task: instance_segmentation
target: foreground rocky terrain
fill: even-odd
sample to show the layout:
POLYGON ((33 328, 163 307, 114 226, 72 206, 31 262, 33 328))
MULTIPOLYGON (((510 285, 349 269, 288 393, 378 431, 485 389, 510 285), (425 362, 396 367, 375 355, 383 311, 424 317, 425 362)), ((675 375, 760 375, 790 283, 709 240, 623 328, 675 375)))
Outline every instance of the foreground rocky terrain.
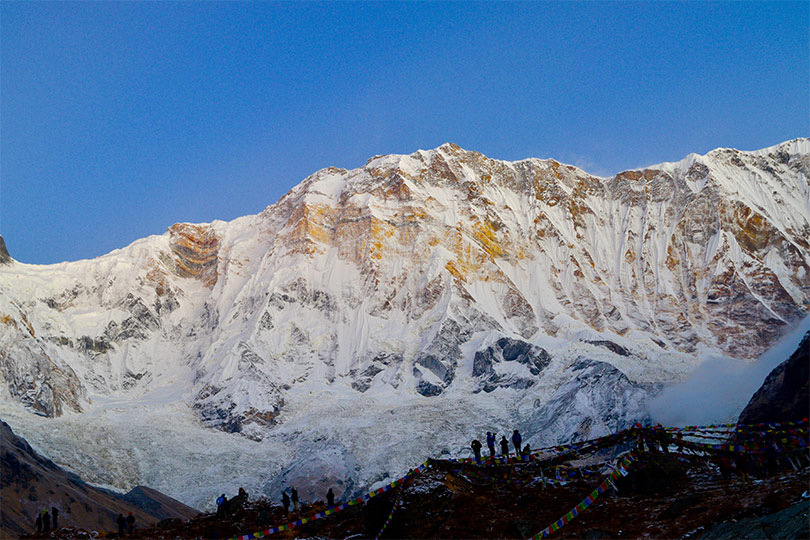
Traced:
MULTIPOLYGON (((751 482, 744 484, 737 473, 723 474, 716 459, 690 454, 647 452, 638 454, 627 475, 621 477, 578 516, 551 535, 560 538, 808 538, 810 501, 807 497, 810 469, 806 464, 795 471, 785 462, 771 477, 754 466, 751 482)), ((413 477, 403 486, 372 498, 367 504, 353 506, 332 515, 267 536, 271 538, 415 538, 528 538, 555 522, 583 500, 601 481, 599 458, 584 468, 581 462, 558 460, 563 481, 555 480, 555 467, 534 462, 491 466, 434 461, 426 471, 413 477)), ((303 505, 299 512, 285 513, 279 502, 262 499, 249 502, 228 517, 205 513, 189 521, 165 520, 156 526, 139 531, 139 537, 161 539, 226 538, 264 530, 328 510, 323 501, 303 505)), ((80 538, 80 532, 68 530, 51 535, 55 538, 80 538)))

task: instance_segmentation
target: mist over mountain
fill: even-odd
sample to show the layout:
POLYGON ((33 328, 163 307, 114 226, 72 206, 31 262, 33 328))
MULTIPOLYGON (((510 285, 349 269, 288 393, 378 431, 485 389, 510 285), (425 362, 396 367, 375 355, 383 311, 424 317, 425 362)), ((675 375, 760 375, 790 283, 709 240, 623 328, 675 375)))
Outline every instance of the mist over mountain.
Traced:
MULTIPOLYGON (((173 225, 162 235, 146 238, 96 259, 43 266, 20 264, 0 251, 0 373, 3 386, 2 410, 11 425, 55 458, 69 456, 88 479, 115 487, 144 482, 199 508, 219 489, 214 480, 195 483, 180 471, 162 484, 148 481, 159 465, 148 453, 175 450, 176 461, 195 455, 203 467, 228 467, 228 477, 269 493, 293 483, 340 480, 347 494, 408 468, 425 453, 456 453, 481 431, 523 429, 534 445, 598 436, 647 419, 647 401, 667 383, 683 380, 705 358, 718 355, 745 363, 760 355, 810 312, 810 139, 798 139, 754 152, 723 149, 602 179, 553 160, 498 161, 451 144, 407 155, 375 156, 359 169, 323 168, 261 213, 227 222, 173 225), (95 463, 85 451, 98 430, 114 433, 130 466, 121 467, 110 454, 95 463), (143 449, 137 436, 163 417, 162 436, 143 449), (248 456, 233 464, 222 456, 230 453, 248 456)), ((319 485, 304 485, 301 493, 317 492, 319 485)))

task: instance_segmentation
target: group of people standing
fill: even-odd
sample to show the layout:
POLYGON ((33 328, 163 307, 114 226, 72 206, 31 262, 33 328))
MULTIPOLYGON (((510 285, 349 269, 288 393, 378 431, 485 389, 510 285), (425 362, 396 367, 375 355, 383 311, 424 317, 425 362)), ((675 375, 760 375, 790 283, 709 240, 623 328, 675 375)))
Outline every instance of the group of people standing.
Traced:
POLYGON ((249 495, 243 487, 240 487, 237 495, 233 497, 229 500, 223 492, 216 500, 217 510, 217 516, 226 517, 233 514, 237 510, 241 508, 244 504, 248 502, 249 495))
MULTIPOLYGON (((57 530, 59 526, 58 523, 59 511, 57 507, 52 507, 49 515, 48 509, 43 509, 37 516, 35 522, 37 533, 46 533, 52 530, 57 530)), ((126 527, 130 534, 134 532, 135 518, 132 512, 129 512, 128 517, 124 518, 123 514, 119 514, 115 521, 118 526, 118 533, 119 537, 124 536, 126 527)))
POLYGON ((123 514, 119 514, 116 520, 118 527, 118 531, 119 537, 123 537, 125 533, 125 527, 130 534, 134 533, 135 523, 135 518, 133 512, 129 512, 127 517, 124 518, 123 514))
POLYGON ((286 490, 282 494, 282 504, 286 513, 289 513, 290 502, 292 502, 295 512, 299 511, 298 510, 299 502, 298 492, 296 488, 291 488, 291 496, 287 495, 286 490))
MULTIPOLYGON (((248 501, 248 493, 241 487, 238 494, 229 500, 224 493, 218 497, 216 501, 217 509, 217 516, 222 517, 228 517, 232 515, 248 501)), ((285 513, 289 513, 291 504, 294 512, 298 512, 300 503, 297 489, 292 487, 289 496, 286 490, 282 492, 281 500, 285 513)), ((333 508, 335 503, 335 494, 330 486, 326 494, 326 499, 328 508, 333 508)))
POLYGON ((55 531, 58 527, 58 520, 59 510, 55 507, 51 507, 51 513, 49 514, 47 509, 43 509, 37 516, 35 522, 38 533, 45 532, 49 532, 52 527, 55 531))
MULTIPOLYGON (((291 488, 291 496, 288 496, 286 491, 282 491, 282 504, 286 513, 289 513, 290 502, 292 502, 295 512, 298 512, 299 506, 299 500, 297 488, 291 488)), ((331 487, 328 490, 326 495, 327 505, 330 509, 334 507, 335 499, 334 493, 331 487)))
MULTIPOLYGON (((512 443, 514 446, 516 455, 518 459, 527 460, 531 460, 531 452, 528 444, 522 447, 522 439, 519 430, 515 429, 511 437, 512 443)), ((494 461, 496 454, 495 448, 496 440, 496 435, 491 432, 487 432, 486 440, 490 455, 490 459, 494 461)), ((474 439, 471 444, 476 463, 481 463, 481 453, 482 445, 480 441, 474 439)), ((500 440, 501 454, 503 458, 508 458, 509 454, 509 443, 504 434, 500 440)))

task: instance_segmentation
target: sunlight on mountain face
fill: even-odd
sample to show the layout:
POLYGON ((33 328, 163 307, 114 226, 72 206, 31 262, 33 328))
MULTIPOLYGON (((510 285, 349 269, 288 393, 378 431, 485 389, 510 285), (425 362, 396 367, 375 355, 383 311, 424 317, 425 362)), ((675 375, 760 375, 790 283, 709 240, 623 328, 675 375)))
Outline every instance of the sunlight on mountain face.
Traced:
MULTIPOLYGON (((538 445, 596 436, 648 419, 647 402, 666 384, 682 381, 699 365, 694 381, 739 380, 747 364, 803 319, 809 310, 810 142, 802 138, 754 153, 723 149, 603 179, 552 160, 497 161, 451 144, 409 155, 377 156, 355 171, 331 168, 316 172, 259 215, 208 224, 175 224, 163 235, 146 238, 97 259, 47 266, 0 262, 0 365, 5 380, 2 417, 46 454, 95 482, 120 488, 144 482, 194 505, 207 505, 225 476, 236 487, 273 491, 286 482, 302 482, 302 456, 329 455, 321 475, 342 479, 348 492, 374 485, 384 473, 412 468, 415 453, 462 453, 470 438, 492 428, 504 433, 519 425, 538 445), (188 461, 200 464, 202 479, 183 472, 188 461)), ((652 406, 654 411, 674 395, 668 388, 652 406)), ((722 401, 738 407, 732 391, 722 401)))

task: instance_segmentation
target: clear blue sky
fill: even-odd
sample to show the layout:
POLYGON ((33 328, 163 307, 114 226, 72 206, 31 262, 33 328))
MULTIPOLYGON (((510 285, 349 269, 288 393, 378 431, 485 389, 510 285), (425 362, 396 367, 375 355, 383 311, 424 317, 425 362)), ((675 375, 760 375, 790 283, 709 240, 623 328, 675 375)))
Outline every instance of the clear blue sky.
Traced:
POLYGON ((0 230, 13 257, 25 263, 49 263, 95 257, 183 221, 206 222, 260 212, 311 173, 326 166, 358 167, 374 154, 409 153, 451 141, 494 158, 552 157, 601 175, 724 147, 752 150, 810 134, 809 2, 629 3, 273 3, 153 2, 56 3, 3 1, 0 7, 0 230))

